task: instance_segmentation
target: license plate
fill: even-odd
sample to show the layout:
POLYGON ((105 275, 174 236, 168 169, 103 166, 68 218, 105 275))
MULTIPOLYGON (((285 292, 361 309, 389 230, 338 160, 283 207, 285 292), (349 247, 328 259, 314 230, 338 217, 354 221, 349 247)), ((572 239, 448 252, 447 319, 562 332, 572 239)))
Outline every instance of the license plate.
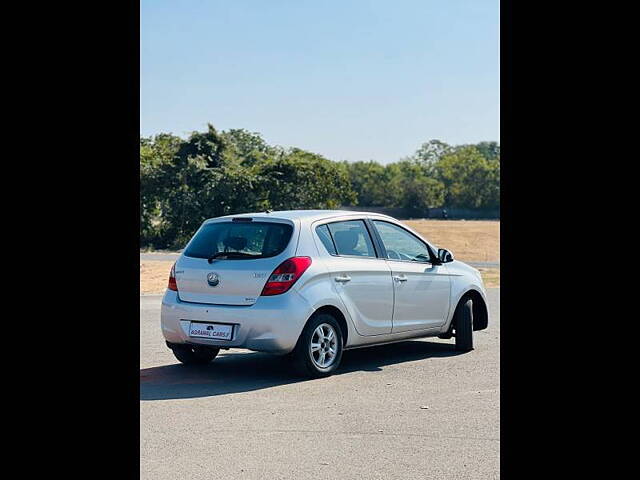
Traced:
POLYGON ((206 338, 227 340, 231 340, 232 336, 233 326, 231 325, 217 324, 207 323, 191 322, 189 329, 189 337, 206 338))

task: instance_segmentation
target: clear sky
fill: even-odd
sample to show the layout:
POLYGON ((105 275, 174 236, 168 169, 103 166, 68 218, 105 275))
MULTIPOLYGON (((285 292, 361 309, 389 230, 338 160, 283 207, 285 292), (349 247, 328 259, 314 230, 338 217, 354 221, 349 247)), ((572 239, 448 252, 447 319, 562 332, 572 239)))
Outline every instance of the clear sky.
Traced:
POLYGON ((272 145, 293 146, 319 153, 333 160, 376 160, 385 164, 411 154, 424 142, 434 138, 453 144, 499 141, 499 0, 330 0, 141 0, 141 79, 140 132, 145 136, 165 132, 185 137, 193 130, 204 130, 208 121, 218 129, 241 128, 259 132, 272 145))

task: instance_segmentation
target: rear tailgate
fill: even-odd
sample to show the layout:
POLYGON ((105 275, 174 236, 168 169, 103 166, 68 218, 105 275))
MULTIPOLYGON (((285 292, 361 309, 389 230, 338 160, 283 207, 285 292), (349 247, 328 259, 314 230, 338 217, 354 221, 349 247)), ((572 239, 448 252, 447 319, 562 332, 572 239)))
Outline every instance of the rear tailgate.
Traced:
POLYGON ((293 221, 281 219, 260 219, 252 223, 243 222, 231 225, 230 219, 219 219, 205 223, 198 231, 176 263, 175 273, 179 297, 182 301, 207 304, 232 305, 253 305, 257 300, 269 276, 277 266, 285 260, 295 255, 299 233, 299 229, 293 221), (209 263, 207 257, 212 253, 230 248, 242 252, 253 254, 267 254, 278 253, 272 256, 256 258, 218 258, 209 263), (275 244, 271 239, 278 238, 275 244), (291 226, 285 228, 282 223, 291 226), (212 223, 219 224, 212 227, 212 223))

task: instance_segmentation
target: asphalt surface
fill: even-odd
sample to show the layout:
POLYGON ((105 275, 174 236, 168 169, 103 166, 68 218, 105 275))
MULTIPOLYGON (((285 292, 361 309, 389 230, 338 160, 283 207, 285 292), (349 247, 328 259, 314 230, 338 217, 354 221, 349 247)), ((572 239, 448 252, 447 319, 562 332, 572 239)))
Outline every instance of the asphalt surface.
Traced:
MULTIPOLYGON (((172 261, 176 261, 180 253, 140 253, 140 260, 172 261)), ((479 267, 492 268, 500 268, 500 262, 463 262, 477 268, 479 267)))
POLYGON ((219 357, 206 367, 181 366, 164 344, 159 325, 160 296, 140 297, 140 463, 142 479, 401 479, 499 479, 500 434, 499 430, 500 288, 488 290, 491 315, 488 329, 475 333, 475 351, 463 354, 453 351, 452 340, 431 338, 344 352, 342 366, 335 375, 326 379, 307 380, 296 377, 282 357, 242 350, 221 351, 219 357))

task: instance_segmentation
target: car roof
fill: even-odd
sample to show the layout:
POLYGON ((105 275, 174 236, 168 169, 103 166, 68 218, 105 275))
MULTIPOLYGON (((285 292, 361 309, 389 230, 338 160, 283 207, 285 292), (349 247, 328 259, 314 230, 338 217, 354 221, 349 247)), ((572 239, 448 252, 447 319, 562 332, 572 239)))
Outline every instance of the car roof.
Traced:
POLYGON ((401 223, 403 227, 424 240, 433 248, 437 249, 436 245, 430 242, 423 236, 399 220, 384 214, 373 212, 349 210, 317 210, 293 210, 262 212, 258 212, 230 215, 212 218, 205 221, 205 222, 215 221, 227 218, 250 217, 260 219, 267 219, 271 218, 281 220, 299 221, 302 223, 310 224, 316 221, 336 217, 354 216, 355 217, 377 217, 380 219, 388 219, 396 223, 401 223))
POLYGON ((357 216, 365 216, 372 215, 386 217, 388 216, 373 212, 368 212, 344 210, 286 210, 282 211, 257 212, 224 216, 216 218, 235 218, 240 217, 265 218, 274 218, 294 220, 317 220, 331 217, 352 215, 357 216))

